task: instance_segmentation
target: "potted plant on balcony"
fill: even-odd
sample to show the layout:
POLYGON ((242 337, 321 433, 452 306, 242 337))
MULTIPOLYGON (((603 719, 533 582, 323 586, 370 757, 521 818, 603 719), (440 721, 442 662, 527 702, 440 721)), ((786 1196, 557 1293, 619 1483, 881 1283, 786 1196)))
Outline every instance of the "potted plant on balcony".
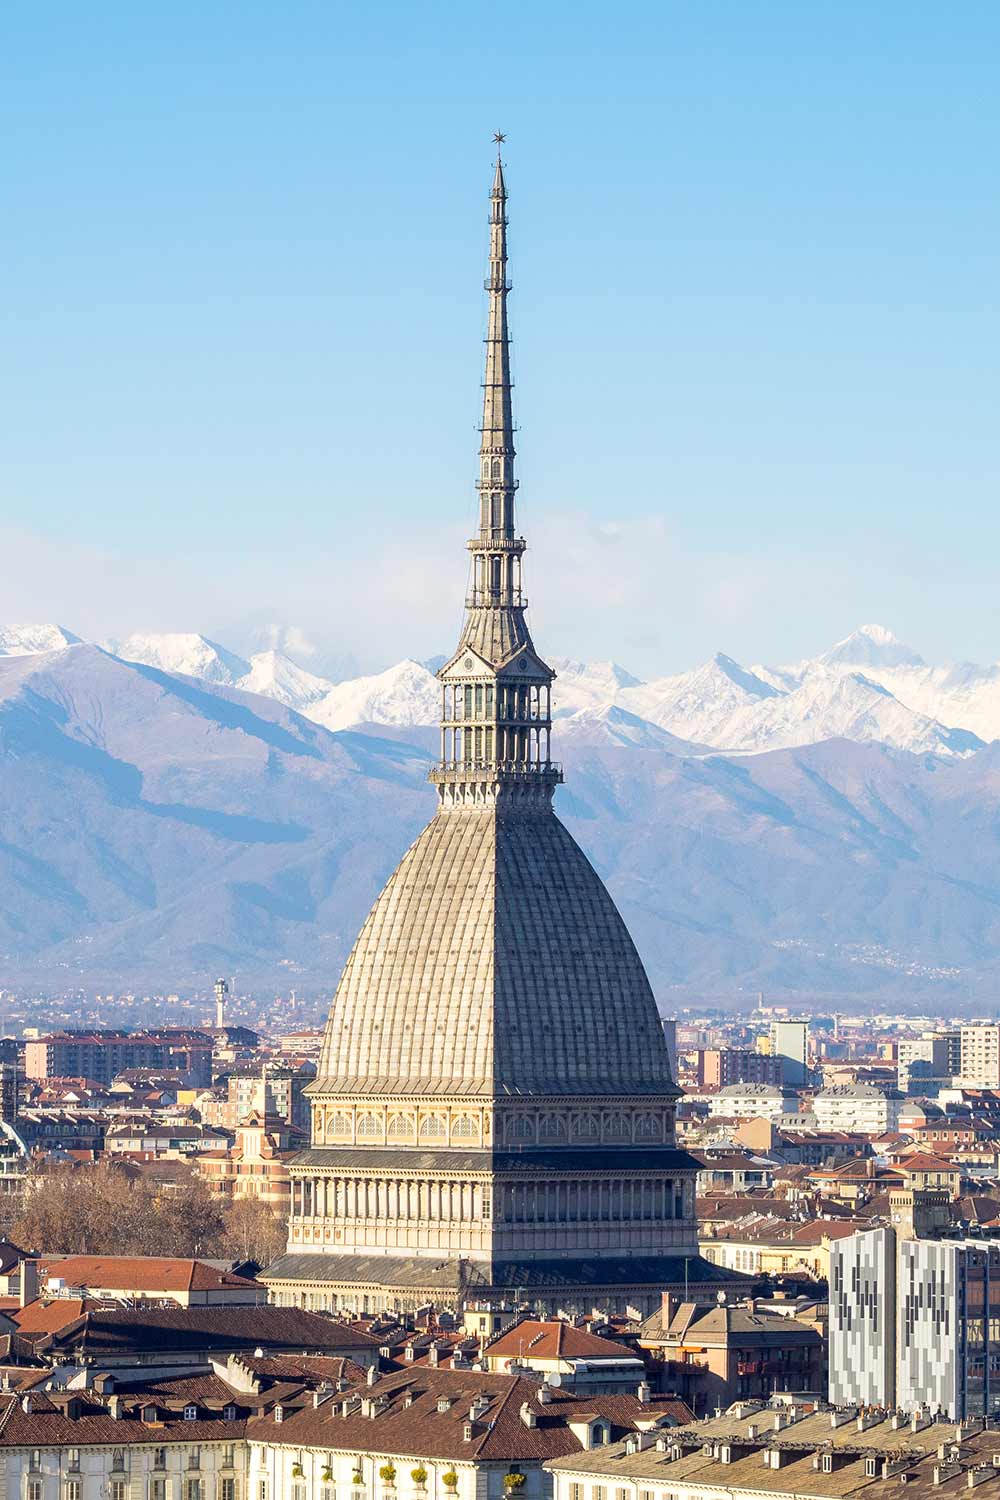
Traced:
POLYGON ((352 1473, 352 1484, 356 1487, 364 1487, 364 1477, 360 1460, 352 1473))
POLYGON ((512 1472, 505 1475, 503 1481, 505 1492, 509 1495, 515 1495, 519 1493, 526 1483, 526 1478, 525 1474, 518 1472, 512 1472))
POLYGON ((390 1461, 380 1467, 379 1472, 380 1477, 387 1487, 393 1487, 396 1476, 396 1471, 395 1467, 390 1461))
POLYGON ((426 1485, 428 1475, 428 1471, 422 1466, 417 1466, 409 1472, 415 1486, 419 1489, 423 1489, 426 1485))
POLYGON ((447 1493, 452 1496, 457 1493, 458 1483, 458 1475, 454 1469, 450 1469, 442 1475, 442 1481, 447 1493))
MULTIPOLYGON (((328 1463, 322 1466, 321 1474, 321 1478, 324 1483, 328 1483, 332 1481, 333 1477, 333 1469, 331 1464, 328 1463)), ((361 1476, 356 1473, 355 1478, 360 1483, 361 1476)))
POLYGON ((296 1479, 300 1479, 304 1477, 304 1470, 301 1462, 296 1461, 292 1466, 291 1473, 292 1477, 296 1479))

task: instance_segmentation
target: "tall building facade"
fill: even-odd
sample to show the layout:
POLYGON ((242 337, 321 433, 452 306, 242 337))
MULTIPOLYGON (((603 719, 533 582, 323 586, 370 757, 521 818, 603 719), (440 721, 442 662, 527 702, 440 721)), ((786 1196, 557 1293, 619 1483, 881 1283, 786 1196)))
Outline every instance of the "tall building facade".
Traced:
POLYGON ((793 1087, 801 1087, 807 1082, 808 1068, 808 1026, 807 1022, 787 1021, 772 1021, 770 1029, 770 1055, 781 1059, 783 1068, 783 1081, 793 1087))
POLYGON ((654 997, 630 935, 599 877, 552 810, 562 772, 550 753, 552 671, 534 647, 526 616, 522 563, 526 545, 515 525, 515 459, 507 304, 507 189, 498 155, 490 199, 489 305, 476 533, 468 544, 472 568, 459 647, 441 670, 440 761, 430 775, 437 792, 437 813, 401 861, 369 914, 343 972, 329 1018, 316 1081, 311 1085, 312 1145, 294 1164, 288 1250, 265 1274, 279 1300, 358 1309, 512 1295, 543 1309, 658 1305, 661 1288, 726 1276, 698 1258, 694 1206, 696 1163, 675 1145, 675 1085, 654 997))
POLYGON ((902 1221, 898 1227, 859 1232, 831 1247, 830 1302, 830 1400, 840 1405, 895 1407, 910 1413, 923 1408, 959 1422, 1000 1413, 1000 1247, 994 1243, 920 1238, 902 1221))
POLYGON ((983 1023, 960 1027, 960 1055, 959 1072, 962 1082, 970 1086, 993 1088, 1000 1087, 1000 1025, 983 1023))

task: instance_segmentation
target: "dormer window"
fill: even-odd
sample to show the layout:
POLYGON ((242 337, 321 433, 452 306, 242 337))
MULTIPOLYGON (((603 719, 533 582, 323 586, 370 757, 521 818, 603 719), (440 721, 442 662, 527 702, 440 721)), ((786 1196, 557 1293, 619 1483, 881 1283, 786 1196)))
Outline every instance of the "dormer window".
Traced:
POLYGON ((606 1445, 608 1441, 608 1429, 603 1422, 596 1422, 591 1425, 591 1442, 594 1447, 606 1445))
POLYGON ((223 1413, 224 1420, 229 1421, 234 1421, 237 1417, 237 1409, 235 1405, 231 1404, 227 1404, 224 1408, 223 1413))
POLYGON ((873 1457, 865 1457, 865 1473, 866 1477, 871 1478, 877 1477, 877 1459, 873 1457))
POLYGON ((183 1410, 183 1420, 188 1421, 198 1420, 198 1408, 196 1404, 186 1404, 183 1410))

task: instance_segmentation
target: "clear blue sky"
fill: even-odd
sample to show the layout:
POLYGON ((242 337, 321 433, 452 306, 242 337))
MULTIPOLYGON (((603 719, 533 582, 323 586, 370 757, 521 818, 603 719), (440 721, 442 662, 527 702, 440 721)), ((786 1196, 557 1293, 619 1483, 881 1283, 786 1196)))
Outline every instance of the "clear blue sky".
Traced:
POLYGON ((714 3, 308 4, 10 0, 0 19, 0 133, 4 141, 0 510, 2 618, 58 618, 86 634, 186 627, 236 635, 243 617, 295 619, 371 664, 451 647, 473 501, 491 131, 507 130, 523 524, 530 539, 536 631, 551 653, 615 657, 643 674, 680 669, 721 648, 746 661, 799 657, 874 617, 933 657, 1000 658, 998 205, 1000 8, 994 3, 714 3))

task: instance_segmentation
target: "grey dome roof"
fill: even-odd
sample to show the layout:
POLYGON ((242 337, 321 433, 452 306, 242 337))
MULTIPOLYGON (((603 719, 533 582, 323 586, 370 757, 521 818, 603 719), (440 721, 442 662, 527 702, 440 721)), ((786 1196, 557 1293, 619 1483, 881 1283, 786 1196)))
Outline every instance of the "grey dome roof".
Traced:
POLYGON ((316 1091, 461 1095, 676 1094, 655 1002, 638 953, 604 885, 574 840, 551 811, 507 812, 483 807, 440 811, 402 859, 367 918, 341 977, 326 1030, 316 1091))

